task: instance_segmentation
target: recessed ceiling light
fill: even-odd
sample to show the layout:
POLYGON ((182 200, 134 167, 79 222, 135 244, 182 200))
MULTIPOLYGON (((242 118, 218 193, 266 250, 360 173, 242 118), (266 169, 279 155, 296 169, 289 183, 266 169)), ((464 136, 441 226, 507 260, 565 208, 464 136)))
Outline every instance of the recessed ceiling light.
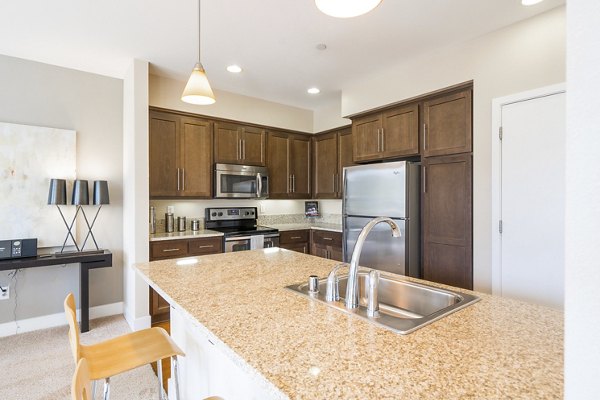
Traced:
POLYGON ((306 91, 310 94, 318 94, 320 93, 320 89, 316 88, 317 87, 313 87, 311 88, 310 88, 306 91))
POLYGON ((369 12, 379 5, 382 0, 315 0, 315 3, 318 9, 325 14, 333 17, 342 18, 349 18, 358 16, 369 12))
POLYGON ((317 50, 321 50, 322 51, 327 49, 327 45, 323 43, 319 43, 321 44, 317 44, 316 47, 317 50))
POLYGON ((229 65, 226 70, 232 73, 238 73, 242 72, 242 68, 240 66, 236 65, 229 65))
POLYGON ((544 0, 521 0, 523 6, 529 6, 537 4, 543 1, 544 0))

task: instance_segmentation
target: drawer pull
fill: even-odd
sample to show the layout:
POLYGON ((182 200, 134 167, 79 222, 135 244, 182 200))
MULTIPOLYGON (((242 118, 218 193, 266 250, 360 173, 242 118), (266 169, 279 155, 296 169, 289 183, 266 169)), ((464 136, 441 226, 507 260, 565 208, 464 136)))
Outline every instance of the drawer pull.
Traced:
POLYGON ((202 246, 198 246, 196 247, 200 249, 203 248, 212 248, 215 246, 211 245, 200 245, 202 246))
POLYGON ((162 252, 169 252, 180 251, 180 249, 178 248, 174 248, 172 249, 163 249, 162 252))
POLYGON ((324 237, 323 236, 323 240, 325 240, 332 241, 333 239, 332 238, 324 237))
POLYGON ((294 237, 290 237, 290 239, 301 239, 301 237, 299 236, 292 236, 294 237))

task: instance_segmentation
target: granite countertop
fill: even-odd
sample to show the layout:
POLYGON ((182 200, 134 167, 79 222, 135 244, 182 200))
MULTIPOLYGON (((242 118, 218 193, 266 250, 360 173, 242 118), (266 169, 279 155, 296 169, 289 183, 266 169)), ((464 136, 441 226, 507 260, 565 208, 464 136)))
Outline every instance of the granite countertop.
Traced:
POLYGON ((308 229, 323 230, 336 232, 343 233, 342 224, 325 223, 313 222, 315 223, 307 222, 305 223, 277 224, 265 224, 265 226, 275 228, 281 231, 301 230, 308 229))
POLYGON ((149 242, 155 241, 159 241, 181 239, 192 239, 197 238, 216 237, 223 236, 223 233, 221 232, 210 230, 201 230, 195 231, 188 230, 181 232, 177 232, 179 231, 169 233, 163 232, 162 233, 150 234, 149 242))
POLYGON ((135 265, 141 276, 176 308, 187 315, 215 338, 224 355, 249 372, 257 382, 268 382, 278 390, 281 397, 295 399, 494 399, 518 398, 543 399, 563 399, 563 312, 549 308, 480 293, 481 301, 407 335, 399 335, 285 289, 286 285, 304 281, 312 273, 324 278, 337 262, 281 249, 268 249, 203 256, 195 266, 177 266, 173 259, 135 265))

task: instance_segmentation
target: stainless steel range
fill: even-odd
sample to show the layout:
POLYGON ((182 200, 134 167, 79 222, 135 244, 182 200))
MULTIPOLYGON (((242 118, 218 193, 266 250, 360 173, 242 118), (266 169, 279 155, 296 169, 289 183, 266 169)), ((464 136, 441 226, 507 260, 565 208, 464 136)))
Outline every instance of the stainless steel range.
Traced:
POLYGON ((205 208, 205 228, 217 231, 224 233, 224 246, 225 252, 230 252, 275 247, 279 247, 279 233, 278 229, 257 225, 257 208, 253 207, 245 207, 241 208, 205 208))

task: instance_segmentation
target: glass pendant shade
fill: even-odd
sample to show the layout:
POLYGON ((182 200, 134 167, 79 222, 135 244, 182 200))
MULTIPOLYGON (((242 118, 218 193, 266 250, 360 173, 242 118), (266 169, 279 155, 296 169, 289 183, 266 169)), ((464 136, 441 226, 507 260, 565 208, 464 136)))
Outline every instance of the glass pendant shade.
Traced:
POLYGON ((67 205, 67 198, 66 179, 51 179, 49 189, 48 200, 47 205, 67 205))
POLYGON ((73 205, 89 205, 89 195, 88 180, 75 180, 73 186, 72 198, 71 203, 73 205))
POLYGON ((380 4, 382 0, 315 0, 315 4, 320 11, 330 16, 338 18, 349 18, 354 17, 368 13, 380 4))
POLYGON ((201 63, 197 63, 194 68, 182 94, 181 100, 187 103, 199 105, 209 105, 215 103, 215 97, 210 85, 205 71, 201 63))

